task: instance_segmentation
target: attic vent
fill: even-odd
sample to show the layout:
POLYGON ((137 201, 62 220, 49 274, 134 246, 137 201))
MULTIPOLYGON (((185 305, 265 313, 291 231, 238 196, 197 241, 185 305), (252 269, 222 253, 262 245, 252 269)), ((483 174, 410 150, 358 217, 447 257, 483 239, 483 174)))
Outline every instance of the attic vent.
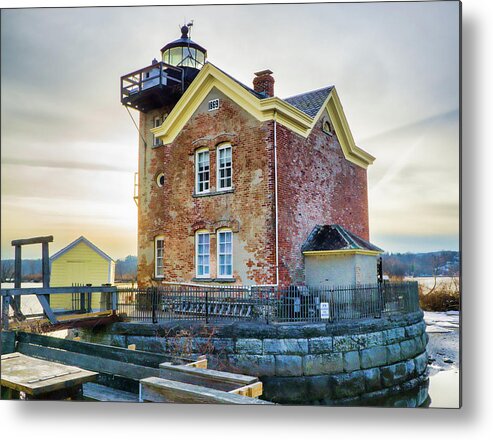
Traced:
POLYGON ((217 110, 219 107, 219 99, 213 99, 215 100, 210 100, 208 103, 208 111, 210 111, 217 110))
POLYGON ((334 131, 333 127, 330 121, 329 120, 325 120, 323 124, 322 130, 327 134, 332 135, 334 131))

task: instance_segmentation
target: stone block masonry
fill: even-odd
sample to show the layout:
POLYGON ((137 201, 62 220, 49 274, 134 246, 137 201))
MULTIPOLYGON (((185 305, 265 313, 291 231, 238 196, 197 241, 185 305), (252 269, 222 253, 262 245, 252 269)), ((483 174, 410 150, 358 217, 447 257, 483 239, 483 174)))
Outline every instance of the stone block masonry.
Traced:
POLYGON ((427 362, 425 326, 422 311, 404 315, 397 315, 386 318, 343 322, 335 324, 264 324, 249 322, 238 322, 216 326, 175 321, 164 324, 117 323, 108 328, 105 334, 85 333, 85 337, 119 346, 135 343, 137 349, 178 354, 179 347, 183 347, 186 353, 207 354, 211 366, 245 374, 260 376, 264 386, 263 398, 280 403, 306 403, 339 404, 385 396, 421 383, 427 380, 426 372, 427 362), (185 329, 191 335, 201 335, 196 337, 181 337, 179 332, 185 329), (209 338, 204 338, 204 329, 213 335, 209 338))

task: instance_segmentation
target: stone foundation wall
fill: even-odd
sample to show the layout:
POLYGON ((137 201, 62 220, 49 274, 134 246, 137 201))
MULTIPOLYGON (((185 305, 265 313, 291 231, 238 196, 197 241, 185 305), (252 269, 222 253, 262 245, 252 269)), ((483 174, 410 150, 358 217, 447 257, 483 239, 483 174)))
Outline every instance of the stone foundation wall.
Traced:
POLYGON ((136 344, 136 349, 177 354, 207 353, 211 367, 220 368, 260 377, 264 385, 263 398, 281 403, 298 403, 347 404, 368 399, 379 398, 412 388, 427 380, 426 373, 427 361, 426 346, 428 341, 422 311, 405 315, 399 314, 386 318, 334 324, 264 324, 241 322, 217 326, 197 323, 175 322, 160 324, 116 323, 102 333, 87 332, 83 335, 86 340, 120 346, 136 344))

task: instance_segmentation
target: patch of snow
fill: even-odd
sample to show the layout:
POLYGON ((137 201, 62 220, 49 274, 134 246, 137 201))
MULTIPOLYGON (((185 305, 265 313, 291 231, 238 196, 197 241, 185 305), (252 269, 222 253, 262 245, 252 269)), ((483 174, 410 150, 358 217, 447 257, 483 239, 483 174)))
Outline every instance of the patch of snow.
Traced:
POLYGON ((426 330, 427 333, 450 333, 454 331, 443 327, 442 327, 435 325, 427 325, 426 330))

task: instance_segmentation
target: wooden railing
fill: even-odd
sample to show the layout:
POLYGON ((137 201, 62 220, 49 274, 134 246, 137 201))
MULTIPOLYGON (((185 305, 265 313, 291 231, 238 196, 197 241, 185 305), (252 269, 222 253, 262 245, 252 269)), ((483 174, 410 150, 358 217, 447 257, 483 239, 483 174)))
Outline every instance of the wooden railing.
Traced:
POLYGON ((72 286, 68 287, 45 287, 41 288, 37 287, 33 288, 26 287, 22 288, 8 288, 0 290, 2 301, 1 317, 2 327, 6 331, 9 327, 9 311, 11 306, 14 306, 15 299, 27 295, 35 295, 42 307, 44 313, 49 320, 51 324, 58 324, 58 319, 50 305, 49 296, 53 295, 70 294, 77 293, 81 294, 104 293, 111 294, 111 310, 116 313, 118 301, 117 296, 118 295, 116 286, 72 286))

